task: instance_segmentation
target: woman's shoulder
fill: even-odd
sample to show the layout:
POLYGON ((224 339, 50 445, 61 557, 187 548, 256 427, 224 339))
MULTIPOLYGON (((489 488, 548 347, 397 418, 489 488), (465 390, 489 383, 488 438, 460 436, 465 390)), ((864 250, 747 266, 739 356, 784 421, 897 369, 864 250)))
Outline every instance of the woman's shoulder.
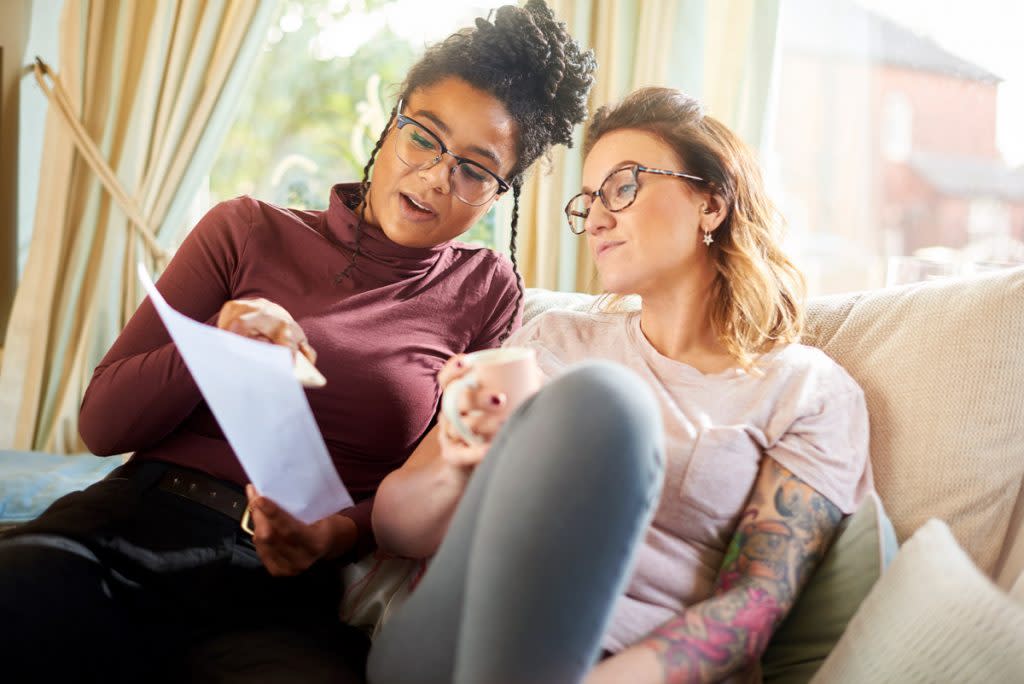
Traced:
POLYGON ((596 340, 606 341, 620 332, 624 337, 627 332, 627 314, 613 313, 586 310, 552 309, 537 314, 524 324, 519 334, 522 340, 545 341, 559 347, 570 347, 580 345, 590 345, 596 340))
POLYGON ((508 298, 517 296, 519 279, 509 257, 494 250, 486 247, 456 242, 452 242, 448 246, 436 272, 436 276, 449 282, 448 288, 455 288, 461 301, 465 304, 476 302, 484 306, 500 307, 508 298))
POLYGON ((547 326, 558 326, 576 329, 601 328, 605 329, 619 327, 624 328, 630 313, 606 312, 595 309, 588 305, 586 308, 556 308, 543 311, 535 316, 534 320, 543 320, 547 326))
POLYGON ((240 195, 217 203, 209 209, 198 227, 204 226, 209 230, 249 231, 260 226, 273 225, 292 222, 307 225, 315 225, 323 211, 318 211, 286 208, 246 195, 240 195))
POLYGON ((248 208, 251 213, 253 223, 253 227, 268 226, 278 227, 284 225, 293 225, 316 230, 324 219, 324 215, 328 210, 315 209, 293 208, 283 206, 248 196, 242 196, 237 199, 241 205, 248 208))
POLYGON ((209 209, 197 227, 236 228, 249 228, 252 224, 258 201, 247 195, 241 195, 236 197, 218 202, 209 209))
POLYGON ((824 351, 819 348, 799 343, 792 343, 782 346, 765 355, 757 365, 764 371, 767 377, 774 377, 788 384, 798 384, 814 393, 830 394, 850 392, 859 395, 863 395, 862 389, 848 371, 824 351))
POLYGON ((196 246, 203 251, 220 254, 232 254, 236 256, 241 252, 251 233, 256 202, 252 197, 240 196, 230 199, 221 201, 209 208, 199 221, 189 231, 179 252, 187 252, 189 247, 196 246))
POLYGON ((492 248, 483 245, 452 241, 448 250, 453 263, 493 273, 496 278, 503 280, 516 281, 515 272, 511 259, 506 255, 492 248))

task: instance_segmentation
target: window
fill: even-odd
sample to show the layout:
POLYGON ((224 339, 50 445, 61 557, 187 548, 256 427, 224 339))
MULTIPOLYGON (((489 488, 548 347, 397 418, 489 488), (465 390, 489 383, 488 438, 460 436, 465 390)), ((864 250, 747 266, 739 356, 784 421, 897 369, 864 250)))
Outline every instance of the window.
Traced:
POLYGON ((885 271, 903 258, 945 259, 948 273, 973 271, 978 263, 1024 263, 1024 46, 1013 27, 1024 24, 1024 4, 1010 0, 982 0, 944 5, 941 11, 925 0, 892 3, 881 0, 783 0, 780 17, 776 115, 766 160, 791 230, 790 247, 799 266, 807 272, 812 293, 829 293, 875 287, 894 280, 885 271))
POLYGON ((894 163, 905 163, 909 160, 912 149, 912 135, 913 113, 909 98, 901 91, 887 93, 883 117, 883 151, 885 160, 894 163))
MULTIPOLYGON (((361 181, 363 168, 386 121, 397 90, 406 73, 426 45, 441 39, 504 2, 500 0, 448 0, 440 4, 419 0, 306 0, 285 3, 268 31, 264 51, 252 75, 238 113, 210 173, 208 186, 195 203, 200 214, 217 202, 243 193, 290 208, 324 209, 327 205, 330 189, 335 183, 361 181)), ((491 245, 495 237, 494 212, 490 212, 461 239, 491 245)))
POLYGON ((980 198, 972 201, 969 208, 968 225, 968 234, 972 242, 976 240, 982 240, 990 238, 1006 237, 1010 235, 1011 217, 1006 203, 996 199, 980 198))

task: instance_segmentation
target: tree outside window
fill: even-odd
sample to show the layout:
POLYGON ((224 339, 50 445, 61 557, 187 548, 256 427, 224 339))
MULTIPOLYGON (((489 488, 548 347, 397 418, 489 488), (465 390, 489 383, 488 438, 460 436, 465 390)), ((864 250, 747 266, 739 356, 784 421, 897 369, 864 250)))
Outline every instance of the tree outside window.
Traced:
MULTIPOLYGON (((325 209, 331 187, 337 182, 358 182, 406 73, 425 48, 502 4, 502 0, 448 0, 443 3, 428 3, 417 0, 306 0, 283 3, 267 35, 264 51, 251 76, 236 119, 226 137, 209 176, 208 195, 199 201, 201 211, 221 200, 244 194, 282 206, 303 209, 325 209)), ((495 236, 494 215, 490 212, 461 239, 493 246, 495 236)))

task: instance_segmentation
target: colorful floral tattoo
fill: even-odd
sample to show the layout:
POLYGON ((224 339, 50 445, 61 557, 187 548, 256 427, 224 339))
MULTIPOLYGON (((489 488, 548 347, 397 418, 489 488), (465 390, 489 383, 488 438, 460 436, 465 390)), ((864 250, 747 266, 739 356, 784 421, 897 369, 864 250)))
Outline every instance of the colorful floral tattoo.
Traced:
POLYGON ((655 651, 663 667, 665 681, 673 684, 716 681, 751 664, 762 655, 774 630, 792 607, 798 594, 828 548, 842 517, 837 507, 771 458, 765 458, 756 485, 724 558, 712 597, 689 608, 654 631, 640 644, 655 651))

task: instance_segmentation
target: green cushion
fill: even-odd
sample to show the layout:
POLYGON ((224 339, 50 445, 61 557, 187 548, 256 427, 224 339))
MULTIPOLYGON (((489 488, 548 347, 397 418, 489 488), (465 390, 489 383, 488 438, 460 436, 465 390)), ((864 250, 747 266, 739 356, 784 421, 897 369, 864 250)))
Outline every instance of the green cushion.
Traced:
POLYGON ((798 599, 790 614, 774 635, 762 659, 763 681, 767 684, 792 684, 809 682, 840 638, 857 609, 898 549, 893 527, 876 495, 870 494, 854 514, 843 521, 838 536, 798 599))

